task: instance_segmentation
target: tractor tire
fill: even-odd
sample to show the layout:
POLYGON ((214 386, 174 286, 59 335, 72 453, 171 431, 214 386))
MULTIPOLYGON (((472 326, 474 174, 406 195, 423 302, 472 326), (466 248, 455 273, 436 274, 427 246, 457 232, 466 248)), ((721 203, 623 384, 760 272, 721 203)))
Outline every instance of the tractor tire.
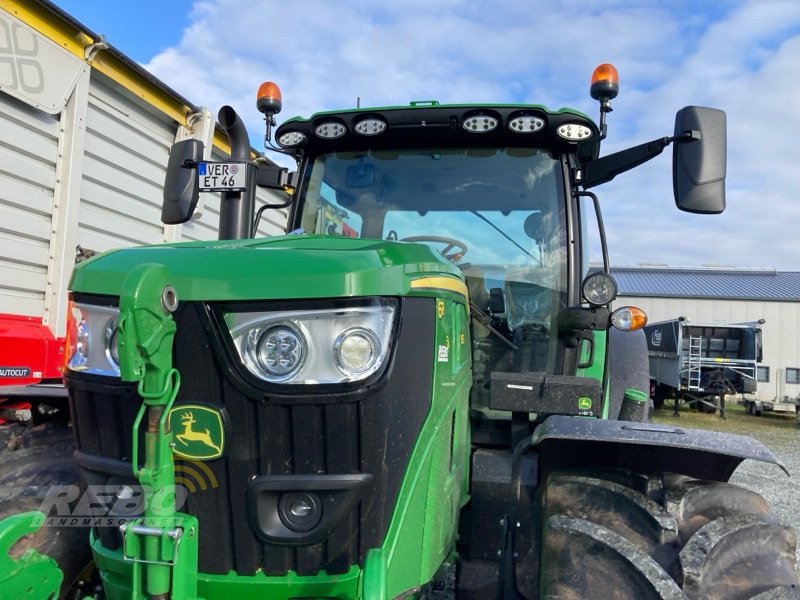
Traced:
POLYGON ((800 583, 796 569, 796 532, 769 517, 766 501, 756 493, 728 483, 698 480, 675 474, 644 474, 612 469, 555 472, 548 479, 544 502, 541 598, 569 600, 583 598, 726 600, 797 598, 800 594, 800 583))
MULTIPOLYGON (((12 447, 5 446, 0 453, 0 519, 16 514, 41 509, 52 486, 77 486, 79 498, 83 490, 78 469, 73 460, 74 443, 71 430, 63 425, 37 427, 23 433, 12 447)), ((12 547, 11 556, 19 558, 28 548, 49 556, 56 561, 64 574, 61 596, 75 590, 81 575, 92 560, 89 544, 89 529, 73 521, 62 526, 46 522, 38 531, 23 538, 12 547)), ((48 514, 52 518, 58 515, 48 514)))

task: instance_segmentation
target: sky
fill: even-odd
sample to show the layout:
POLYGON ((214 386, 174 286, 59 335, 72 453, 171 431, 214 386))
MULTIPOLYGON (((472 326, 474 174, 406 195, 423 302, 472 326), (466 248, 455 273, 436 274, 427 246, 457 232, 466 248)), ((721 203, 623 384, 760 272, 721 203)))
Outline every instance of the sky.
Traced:
POLYGON ((133 4, 94 0, 54 0, 56 4, 193 103, 210 108, 214 114, 224 104, 234 106, 248 126, 253 147, 262 148, 263 122, 254 105, 258 84, 269 79, 281 87, 284 107, 277 120, 355 106, 385 106, 434 99, 442 103, 536 103, 557 109, 568 105, 597 119, 598 107, 588 94, 593 67, 611 61, 620 72, 620 93, 614 102, 601 155, 672 134, 675 112, 685 105, 711 106, 725 110, 728 118, 727 210, 719 217, 678 212, 672 196, 671 149, 649 163, 593 190, 600 196, 612 265, 662 264, 684 267, 713 265, 800 271, 800 171, 797 139, 800 134, 800 3, 796 0, 512 0, 487 3, 464 0, 396 0, 384 3, 353 0, 288 2, 276 0, 140 0, 133 4))

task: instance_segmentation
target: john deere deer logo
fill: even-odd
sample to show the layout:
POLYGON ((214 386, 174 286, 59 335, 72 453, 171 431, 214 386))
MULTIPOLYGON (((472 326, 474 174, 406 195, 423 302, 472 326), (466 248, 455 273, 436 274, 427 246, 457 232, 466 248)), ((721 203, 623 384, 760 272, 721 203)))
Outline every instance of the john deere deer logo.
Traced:
POLYGON ((224 445, 224 427, 221 415, 219 411, 209 407, 200 405, 180 405, 172 408, 170 412, 170 425, 174 433, 174 454, 180 457, 198 460, 208 460, 222 456, 224 445))

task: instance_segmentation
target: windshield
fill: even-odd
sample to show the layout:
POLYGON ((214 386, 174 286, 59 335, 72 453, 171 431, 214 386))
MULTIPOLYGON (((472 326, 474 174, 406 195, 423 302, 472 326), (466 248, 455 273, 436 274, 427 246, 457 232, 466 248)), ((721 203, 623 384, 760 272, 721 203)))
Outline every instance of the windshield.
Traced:
POLYGON ((309 233, 427 243, 460 267, 466 278, 473 310, 487 317, 472 325, 476 348, 486 341, 492 370, 552 371, 556 363, 556 336, 549 335, 559 308, 566 305, 566 254, 563 180, 560 162, 545 150, 529 148, 452 148, 437 150, 355 151, 317 155, 305 178, 299 226, 309 233))

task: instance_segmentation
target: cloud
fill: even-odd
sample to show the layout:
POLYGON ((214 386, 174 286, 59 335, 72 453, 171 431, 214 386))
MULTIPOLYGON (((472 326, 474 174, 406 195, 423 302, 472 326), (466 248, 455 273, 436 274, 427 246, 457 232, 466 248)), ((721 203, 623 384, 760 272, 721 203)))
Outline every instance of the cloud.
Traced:
POLYGON ((360 0, 302 2, 204 0, 196 2, 179 44, 155 56, 145 67, 193 102, 213 108, 230 103, 240 112, 258 148, 263 134, 262 118, 254 109, 256 87, 265 79, 279 83, 284 95, 283 118, 356 105, 396 105, 425 98, 448 102, 538 102, 552 107, 571 106, 595 116, 598 108, 588 95, 589 76, 596 63, 613 61, 621 73, 621 94, 614 102, 604 154, 672 133, 674 112, 686 104, 717 106, 727 111, 729 128, 728 211, 717 218, 678 213, 672 199, 669 150, 660 158, 600 188, 613 263, 659 262, 680 265, 717 263, 797 269, 795 189, 800 181, 794 139, 800 129, 800 108, 795 87, 800 75, 800 3, 791 0, 701 1, 568 0, 557 5, 516 0, 495 4, 450 0, 406 0, 378 5, 360 0))

